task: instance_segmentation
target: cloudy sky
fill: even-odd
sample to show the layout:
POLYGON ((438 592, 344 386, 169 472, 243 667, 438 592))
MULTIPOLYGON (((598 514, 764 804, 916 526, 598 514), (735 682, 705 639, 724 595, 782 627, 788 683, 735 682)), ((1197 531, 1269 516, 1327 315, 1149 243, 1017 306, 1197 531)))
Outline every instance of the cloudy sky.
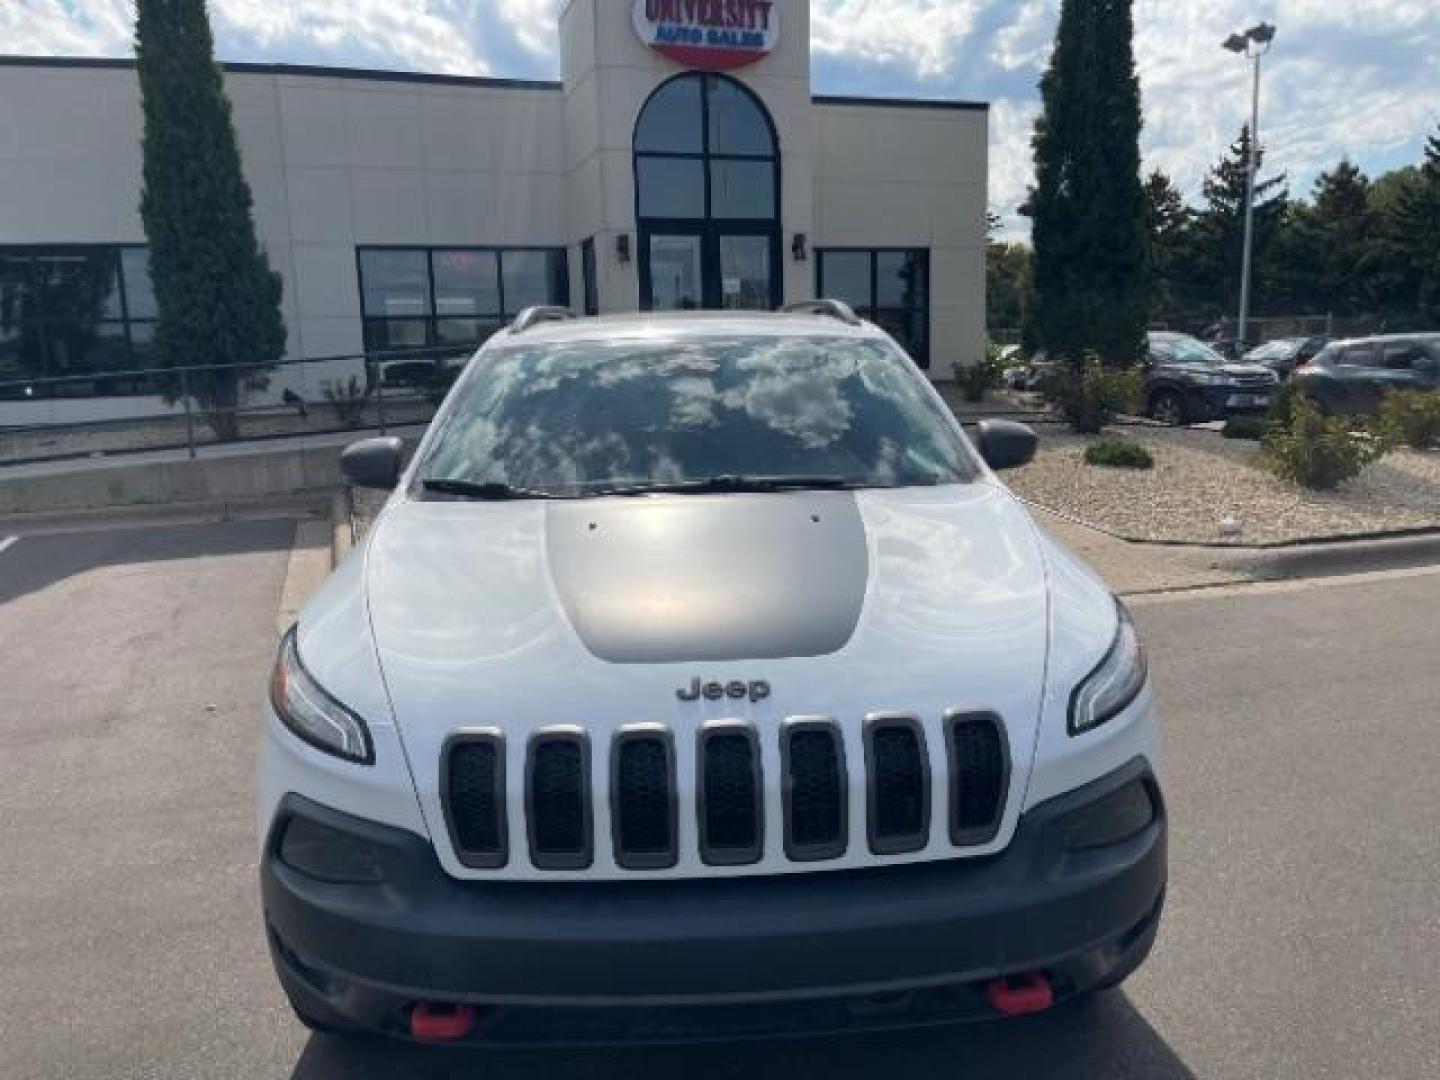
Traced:
MULTIPOLYGON (((1248 115, 1248 67, 1217 44, 1231 31, 1264 18, 1281 29, 1266 74, 1262 130, 1272 168, 1286 170, 1295 191, 1307 191, 1316 173, 1346 154, 1373 174, 1418 160, 1425 136, 1440 122, 1440 0, 1136 0, 1137 48, 1146 108, 1144 147, 1148 167, 1162 167, 1196 198, 1201 176, 1248 115)), ((1029 179, 1029 134, 1037 104, 1036 84, 1050 49, 1060 0, 811 0, 814 83, 816 92, 979 99, 991 101, 991 204, 1012 230, 1023 226, 1012 215, 1029 179)), ((221 59, 346 65, 543 78, 558 75, 554 0, 209 0, 221 59)), ((129 51, 131 0, 0 0, 0 49, 8 53, 121 56, 129 51)), ((629 0, 594 0, 625 10, 629 0)))

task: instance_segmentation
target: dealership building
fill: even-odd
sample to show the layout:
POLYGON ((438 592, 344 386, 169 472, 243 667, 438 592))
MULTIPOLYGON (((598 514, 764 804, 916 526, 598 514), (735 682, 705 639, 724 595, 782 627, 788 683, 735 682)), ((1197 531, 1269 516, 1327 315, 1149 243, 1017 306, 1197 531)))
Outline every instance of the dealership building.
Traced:
MULTIPOLYGON (((560 15, 561 80, 550 82, 253 64, 226 64, 226 78, 260 240, 283 280, 288 359, 318 361, 285 368, 262 393, 318 393, 318 384, 380 350, 473 345, 531 303, 559 303, 584 312, 705 308, 771 308, 817 295, 839 297, 883 326, 938 378, 982 355, 988 115, 984 104, 819 96, 812 94, 808 2, 795 0, 566 0, 560 15)), ((142 112, 132 61, 0 57, 0 385, 0 396, 15 401, 14 381, 145 368, 155 313, 140 215, 142 112)), ((54 396, 50 409, 77 408, 81 398, 139 392, 123 379, 96 378, 54 396)))

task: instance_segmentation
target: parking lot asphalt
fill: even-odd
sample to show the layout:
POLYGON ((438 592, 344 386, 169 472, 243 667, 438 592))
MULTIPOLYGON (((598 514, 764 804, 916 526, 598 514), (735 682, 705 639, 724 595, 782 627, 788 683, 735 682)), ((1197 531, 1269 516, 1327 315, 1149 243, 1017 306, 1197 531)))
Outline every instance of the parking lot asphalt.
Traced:
POLYGON ((1135 605, 1166 719, 1166 783, 1173 825, 1169 906, 1154 957, 1125 988, 1084 1005, 1017 1022, 839 1038, 638 1049, 459 1052, 312 1037, 292 1020, 271 975, 260 930, 251 808, 255 714, 274 647, 275 620, 295 522, 255 521, 26 536, 0 552, 0 1078, 438 1077, 873 1077, 1416 1077, 1440 1076, 1440 747, 1440 666, 1433 660, 1440 573, 1148 597, 1135 605))

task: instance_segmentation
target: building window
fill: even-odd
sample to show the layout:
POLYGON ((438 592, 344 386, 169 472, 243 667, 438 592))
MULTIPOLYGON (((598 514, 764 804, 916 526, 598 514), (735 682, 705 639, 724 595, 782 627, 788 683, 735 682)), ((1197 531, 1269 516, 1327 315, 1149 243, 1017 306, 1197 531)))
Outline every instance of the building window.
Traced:
POLYGON ((583 293, 584 315, 589 316, 599 315, 598 280, 595 238, 591 237, 581 243, 581 259, 583 283, 583 293))
POLYGON ((779 147, 773 123, 759 99, 740 83, 720 75, 687 73, 660 85, 643 106, 635 126, 634 152, 641 308, 648 310, 707 308, 773 308, 781 294, 778 210, 780 179, 779 147))
POLYGON ((924 368, 929 368, 929 253, 927 249, 880 249, 830 248, 817 250, 817 296, 842 300, 851 305, 858 314, 882 327, 924 368))
POLYGON ((94 245, 0 246, 0 397, 75 396, 144 392, 143 380, 122 374, 149 365, 156 308, 148 267, 148 249, 142 246, 94 245))
POLYGON ((537 249, 447 248, 362 248, 357 251, 367 353, 438 346, 468 346, 480 344, 527 306, 569 303, 568 273, 564 249, 537 249))

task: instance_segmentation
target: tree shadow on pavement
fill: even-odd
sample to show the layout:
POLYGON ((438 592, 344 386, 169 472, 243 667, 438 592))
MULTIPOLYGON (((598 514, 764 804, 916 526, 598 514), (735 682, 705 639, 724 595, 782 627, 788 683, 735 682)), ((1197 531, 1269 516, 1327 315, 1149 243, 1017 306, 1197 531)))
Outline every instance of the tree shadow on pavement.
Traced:
POLYGON ((484 1078, 488 1080, 637 1080, 650 1077, 682 1076, 687 1080, 749 1080, 862 1077, 963 1077, 967 1080, 1045 1078, 1145 1078, 1149 1080, 1187 1080, 1195 1076, 1119 990, 1039 1016, 1006 1022, 954 1025, 875 1034, 641 1048, 477 1051, 422 1047, 371 1039, 351 1040, 312 1035, 294 1070, 291 1080, 484 1078))

